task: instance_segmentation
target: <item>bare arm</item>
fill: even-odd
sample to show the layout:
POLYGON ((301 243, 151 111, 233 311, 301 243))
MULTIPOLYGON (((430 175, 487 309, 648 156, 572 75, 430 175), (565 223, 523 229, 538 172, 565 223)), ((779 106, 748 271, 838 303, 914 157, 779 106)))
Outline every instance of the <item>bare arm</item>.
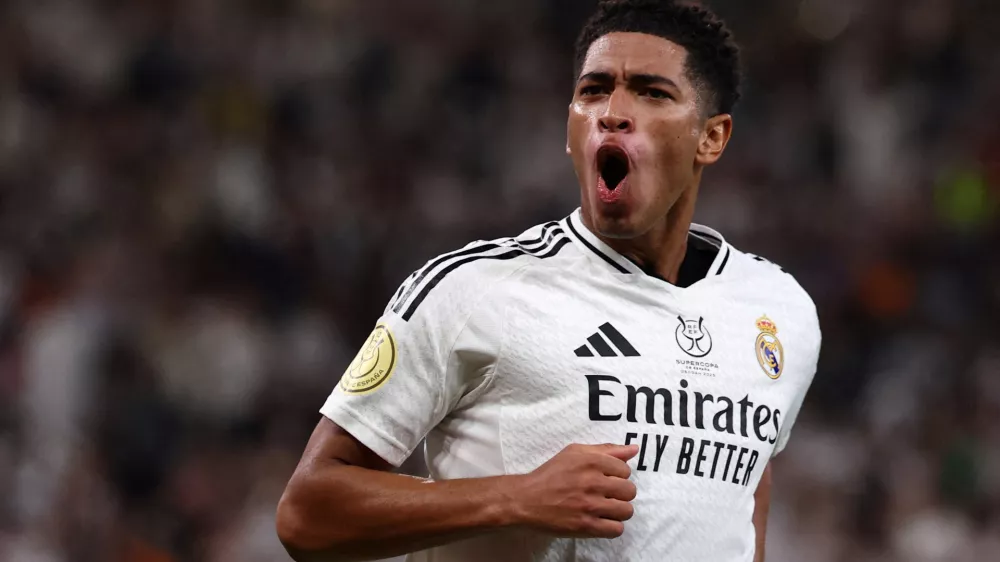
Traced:
POLYGON ((278 505, 277 528, 279 537, 296 561, 360 560, 384 558, 422 549, 458 539, 471 532, 504 527, 513 523, 509 497, 504 492, 504 477, 429 483, 414 478, 386 472, 392 467, 331 421, 324 417, 316 427, 297 468, 278 505))
POLYGON ((766 531, 769 508, 772 483, 772 471, 770 462, 765 469, 754 495, 755 501, 755 507, 753 517, 753 522, 756 532, 756 545, 754 562, 764 562, 765 556, 766 531))
POLYGON ((571 446, 531 474, 430 482, 387 472, 390 466, 341 428, 324 417, 316 427, 301 460, 280 501, 277 514, 277 533, 291 556, 301 562, 381 559, 421 550, 506 527, 523 526, 566 536, 619 536, 623 531, 623 521, 631 517, 635 488, 627 479, 630 471, 624 461, 637 453, 636 447, 608 446, 571 446))

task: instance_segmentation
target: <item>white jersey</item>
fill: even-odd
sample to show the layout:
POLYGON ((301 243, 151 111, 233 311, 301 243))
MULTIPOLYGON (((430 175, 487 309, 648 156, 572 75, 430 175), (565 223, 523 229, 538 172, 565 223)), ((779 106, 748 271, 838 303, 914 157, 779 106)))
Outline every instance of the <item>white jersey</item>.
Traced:
POLYGON ((387 461, 399 466, 426 437, 425 454, 431 477, 436 480, 528 473, 570 444, 639 443, 642 452, 630 462, 638 494, 623 536, 616 539, 556 539, 527 531, 505 531, 411 555, 409 560, 453 562, 584 561, 753 561, 755 545, 754 492, 768 462, 785 444, 814 374, 821 342, 815 305, 795 280, 774 264, 731 247, 716 231, 692 224, 688 242, 712 247, 706 276, 684 289, 651 276, 603 243, 582 224, 578 210, 564 220, 537 226, 515 238, 475 243, 431 261, 404 282, 321 412, 387 461))

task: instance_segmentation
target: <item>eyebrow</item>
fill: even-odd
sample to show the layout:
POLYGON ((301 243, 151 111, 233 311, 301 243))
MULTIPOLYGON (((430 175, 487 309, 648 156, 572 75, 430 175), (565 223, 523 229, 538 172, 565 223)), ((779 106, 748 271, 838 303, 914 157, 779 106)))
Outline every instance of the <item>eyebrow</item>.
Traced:
MULTIPOLYGON (((671 79, 660 75, 647 73, 641 73, 628 75, 628 81, 631 85, 646 86, 663 85, 679 89, 679 86, 671 79)), ((591 81, 600 83, 615 82, 615 76, 608 72, 597 71, 587 73, 581 76, 578 82, 591 81)))

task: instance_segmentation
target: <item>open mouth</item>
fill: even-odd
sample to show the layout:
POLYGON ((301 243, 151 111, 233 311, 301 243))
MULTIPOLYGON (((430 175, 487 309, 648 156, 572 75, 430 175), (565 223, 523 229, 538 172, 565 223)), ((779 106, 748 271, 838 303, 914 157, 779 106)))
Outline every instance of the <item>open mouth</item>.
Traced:
POLYGON ((610 191, 614 191, 621 183, 629 173, 629 161, 627 153, 621 147, 615 146, 607 146, 600 148, 597 154, 597 164, 599 173, 610 191))

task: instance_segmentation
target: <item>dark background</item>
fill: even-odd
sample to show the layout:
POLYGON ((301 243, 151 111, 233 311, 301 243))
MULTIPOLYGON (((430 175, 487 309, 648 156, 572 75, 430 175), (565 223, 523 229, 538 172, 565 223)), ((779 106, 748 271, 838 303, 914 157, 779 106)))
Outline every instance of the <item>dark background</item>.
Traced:
MULTIPOLYGON (((21 562, 286 561, 273 530, 274 507, 327 395, 399 283, 428 258, 476 239, 513 235, 536 223, 566 216, 576 205, 579 193, 564 149, 566 108, 572 91, 571 46, 592 0, 252 0, 0 0, 0 559, 21 562)), ((788 449, 777 460, 768 561, 986 561, 1000 552, 1000 70, 1000 11, 995 1, 723 0, 708 2, 729 20, 745 50, 747 83, 725 159, 707 174, 696 220, 719 229, 736 246, 773 260, 796 276, 817 301, 825 338, 820 368, 788 449)))

